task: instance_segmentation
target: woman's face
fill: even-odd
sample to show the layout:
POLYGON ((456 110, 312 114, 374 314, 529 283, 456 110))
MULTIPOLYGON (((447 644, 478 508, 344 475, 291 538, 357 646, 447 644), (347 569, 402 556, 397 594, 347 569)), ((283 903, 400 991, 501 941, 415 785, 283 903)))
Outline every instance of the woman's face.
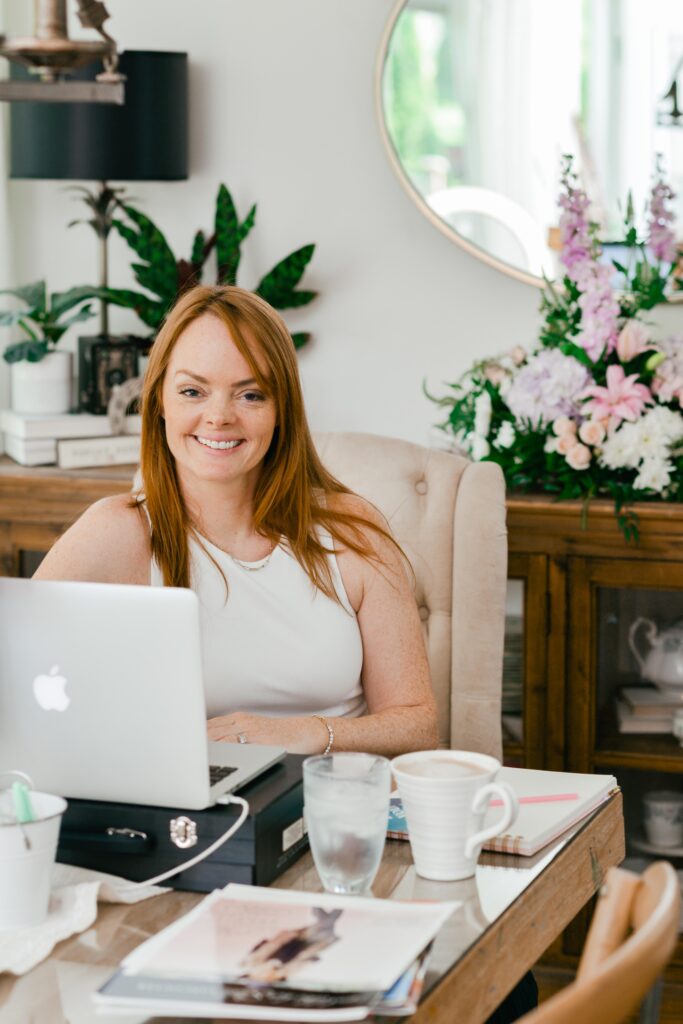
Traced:
MULTIPOLYGON (((181 335, 172 352, 162 385, 162 399, 168 445, 175 459, 181 483, 196 480, 227 482, 240 480, 255 485, 264 458, 269 448, 276 423, 274 398, 263 391, 254 378, 252 370, 234 343, 228 329, 220 319, 206 313, 191 323, 181 335)), ((256 361, 267 377, 267 368, 262 355, 255 349, 256 361)))

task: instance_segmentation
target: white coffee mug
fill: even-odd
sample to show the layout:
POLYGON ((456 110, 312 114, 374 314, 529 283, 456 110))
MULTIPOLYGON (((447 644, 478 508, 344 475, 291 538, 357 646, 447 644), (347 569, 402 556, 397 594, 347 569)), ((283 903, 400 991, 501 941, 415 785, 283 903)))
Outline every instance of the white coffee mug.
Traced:
POLYGON ((518 804, 515 794, 507 784, 493 781, 501 766, 495 758, 474 752, 447 750, 407 753, 392 760, 392 770, 404 808, 416 873, 425 878, 441 881, 453 881, 473 876, 483 843, 507 830, 518 815, 518 804), (483 829, 483 821, 491 797, 499 798, 503 805, 501 816, 492 827, 483 829))

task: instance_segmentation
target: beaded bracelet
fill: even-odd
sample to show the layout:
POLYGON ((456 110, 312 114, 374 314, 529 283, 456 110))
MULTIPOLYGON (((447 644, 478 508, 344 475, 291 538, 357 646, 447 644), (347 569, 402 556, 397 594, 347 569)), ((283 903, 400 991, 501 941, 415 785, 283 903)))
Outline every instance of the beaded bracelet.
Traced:
POLYGON ((322 756, 329 754, 331 752, 334 742, 335 737, 333 728, 329 721, 324 716, 315 714, 310 717, 320 720, 327 730, 328 734, 328 742, 322 754, 322 756))

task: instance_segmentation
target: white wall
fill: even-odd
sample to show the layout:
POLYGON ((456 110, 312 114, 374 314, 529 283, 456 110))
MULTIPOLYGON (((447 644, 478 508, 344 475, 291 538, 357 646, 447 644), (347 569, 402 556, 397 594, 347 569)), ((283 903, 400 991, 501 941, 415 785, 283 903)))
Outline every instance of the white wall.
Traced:
MULTIPOLYGON (((291 329, 312 329, 315 341, 299 357, 312 427, 324 430, 365 430, 424 442, 440 412, 421 395, 423 377, 437 391, 441 381, 454 379, 476 358, 533 341, 538 329, 538 290, 516 282, 464 253, 425 220, 395 177, 381 144, 374 109, 374 74, 378 45, 394 0, 116 0, 109 0, 111 33, 128 48, 186 50, 191 60, 191 178, 185 183, 131 185, 139 204, 163 228, 173 248, 187 255, 194 229, 210 227, 217 184, 225 181, 243 214, 253 200, 259 203, 257 227, 246 245, 239 283, 251 287, 275 261, 300 245, 313 240, 319 245, 304 284, 322 293, 312 305, 287 316, 291 329)), ((80 210, 58 182, 10 182, 13 280, 22 283, 46 275, 52 290, 93 282, 96 274, 95 237, 86 227, 64 227, 80 210)), ((128 287, 127 251, 120 239, 111 239, 111 284, 128 287)), ((19 24, 26 30, 31 7, 22 0, 3 0, 7 31, 19 24)), ((129 314, 113 310, 112 330, 133 328, 135 319, 129 314)), ((680 308, 663 312, 683 326, 680 308)))

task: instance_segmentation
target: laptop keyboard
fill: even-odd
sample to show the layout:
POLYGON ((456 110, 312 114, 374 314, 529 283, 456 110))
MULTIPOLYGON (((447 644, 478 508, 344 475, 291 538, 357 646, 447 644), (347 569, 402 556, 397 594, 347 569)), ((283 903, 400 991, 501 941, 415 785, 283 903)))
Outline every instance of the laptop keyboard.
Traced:
POLYGON ((238 768, 233 766, 217 765, 209 765, 209 777, 210 785, 212 786, 228 776, 238 770, 238 768))

